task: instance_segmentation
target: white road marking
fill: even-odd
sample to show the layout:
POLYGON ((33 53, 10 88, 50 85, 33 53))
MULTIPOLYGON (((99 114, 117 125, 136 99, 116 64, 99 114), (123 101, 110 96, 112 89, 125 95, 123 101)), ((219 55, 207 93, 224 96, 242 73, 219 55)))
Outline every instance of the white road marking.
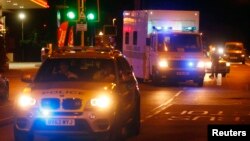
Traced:
MULTIPOLYGON (((183 91, 178 91, 173 97, 169 99, 165 102, 160 105, 152 110, 151 111, 152 114, 147 115, 145 119, 147 119, 151 118, 156 115, 163 111, 164 110, 172 105, 173 104, 170 104, 174 99, 175 98, 179 96, 183 91)), ((142 122, 146 121, 142 119, 141 122, 142 122)))

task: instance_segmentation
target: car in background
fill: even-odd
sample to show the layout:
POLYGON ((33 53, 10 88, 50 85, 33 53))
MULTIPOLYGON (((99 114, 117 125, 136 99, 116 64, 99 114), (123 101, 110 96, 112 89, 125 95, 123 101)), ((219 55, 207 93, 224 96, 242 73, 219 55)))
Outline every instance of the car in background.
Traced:
POLYGON ((74 49, 74 48, 56 51, 43 62, 34 78, 27 74, 23 76, 22 81, 31 83, 15 100, 14 130, 15 141, 30 141, 37 135, 50 135, 49 137, 66 137, 81 139, 92 139, 102 141, 114 140, 118 141, 122 140, 128 136, 138 135, 140 130, 140 94, 138 84, 132 69, 125 56, 119 51, 113 49, 101 48, 90 48, 84 47, 84 49, 74 49), (108 79, 97 78, 103 73, 97 73, 104 70, 108 66, 111 70, 108 79))
MULTIPOLYGON (((220 57, 219 60, 219 65, 217 69, 217 73, 222 75, 222 77, 226 77, 226 76, 230 71, 230 62, 227 61, 223 58, 224 54, 224 47, 220 45, 210 45, 208 49, 207 55, 209 56, 207 57, 211 57, 212 52, 218 53, 220 57)), ((212 72, 211 67, 212 69, 212 63, 210 62, 206 64, 206 73, 210 73, 212 72)))
POLYGON ((1 74, 0 75, 0 98, 3 100, 8 100, 9 96, 9 81, 6 77, 1 74))
POLYGON ((223 58, 228 61, 233 62, 242 62, 240 63, 245 64, 246 56, 246 50, 243 43, 241 42, 225 42, 225 50, 223 58))

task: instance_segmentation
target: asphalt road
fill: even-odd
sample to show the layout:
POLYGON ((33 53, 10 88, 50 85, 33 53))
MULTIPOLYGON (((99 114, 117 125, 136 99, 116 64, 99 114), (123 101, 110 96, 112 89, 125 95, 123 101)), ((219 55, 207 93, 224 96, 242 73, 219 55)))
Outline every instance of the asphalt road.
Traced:
MULTIPOLYGON (((238 125, 239 124, 250 125, 250 65, 232 64, 230 73, 225 78, 211 79, 206 76, 204 87, 200 88, 195 86, 190 83, 185 83, 178 86, 154 86, 149 83, 140 83, 141 97, 141 124, 142 122, 141 132, 139 136, 127 139, 129 141, 163 141, 167 140, 176 141, 206 141, 208 136, 207 127, 211 124, 217 124, 221 125, 230 124, 238 125)), ((10 81, 10 102, 5 102, 0 104, 0 122, 5 118, 10 118, 10 120, 0 126, 0 135, 2 141, 14 141, 11 119, 12 114, 11 109, 11 104, 16 96, 26 84, 20 81, 21 75, 26 72, 35 73, 36 69, 36 66, 32 68, 12 69, 13 72, 8 74, 10 81)))

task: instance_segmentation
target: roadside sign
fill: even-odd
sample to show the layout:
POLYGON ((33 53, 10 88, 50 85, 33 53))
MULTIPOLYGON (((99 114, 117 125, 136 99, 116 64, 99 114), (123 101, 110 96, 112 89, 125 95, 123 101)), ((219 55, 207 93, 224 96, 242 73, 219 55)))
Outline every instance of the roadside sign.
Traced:
POLYGON ((85 23, 86 24, 81 23, 77 23, 79 24, 76 24, 76 30, 79 31, 87 31, 87 24, 85 23))

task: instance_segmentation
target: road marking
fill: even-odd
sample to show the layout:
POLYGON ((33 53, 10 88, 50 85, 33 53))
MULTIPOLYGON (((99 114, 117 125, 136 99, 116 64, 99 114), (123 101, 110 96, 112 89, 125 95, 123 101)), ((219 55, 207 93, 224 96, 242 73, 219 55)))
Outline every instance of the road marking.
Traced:
POLYGON ((240 121, 240 117, 235 117, 235 121, 238 122, 240 121))
POLYGON ((216 84, 219 86, 223 85, 222 84, 222 75, 220 74, 217 75, 216 84))
POLYGON ((244 63, 248 66, 250 66, 250 63, 244 63))
POLYGON ((183 91, 178 91, 174 96, 167 101, 157 107, 152 110, 153 111, 154 111, 168 104, 173 101, 175 97, 179 96, 183 91))
POLYGON ((173 97, 169 99, 165 102, 160 105, 152 110, 151 111, 152 114, 147 115, 146 118, 141 120, 141 122, 143 122, 147 119, 151 118, 156 115, 163 111, 172 105, 173 104, 170 104, 174 99, 180 95, 183 91, 178 91, 173 97))

